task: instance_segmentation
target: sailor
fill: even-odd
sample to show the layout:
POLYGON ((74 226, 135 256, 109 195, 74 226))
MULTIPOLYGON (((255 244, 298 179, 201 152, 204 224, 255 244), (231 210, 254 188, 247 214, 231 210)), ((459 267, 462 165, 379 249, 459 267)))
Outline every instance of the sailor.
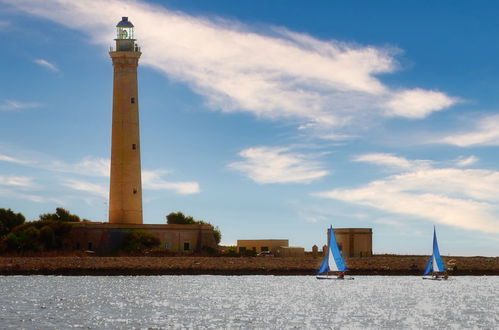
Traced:
POLYGON ((343 273, 342 271, 338 273, 337 278, 339 279, 343 279, 345 274, 344 275, 344 271, 343 273))

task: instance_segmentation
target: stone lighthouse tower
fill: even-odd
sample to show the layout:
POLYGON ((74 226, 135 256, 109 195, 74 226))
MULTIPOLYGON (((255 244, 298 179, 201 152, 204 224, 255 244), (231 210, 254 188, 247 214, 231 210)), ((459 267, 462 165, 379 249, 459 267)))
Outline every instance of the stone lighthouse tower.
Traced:
POLYGON ((114 70, 113 97, 112 126, 111 168, 110 179, 109 214, 109 223, 134 224, 143 224, 142 207, 141 165, 140 154, 139 117, 138 108, 138 90, 137 73, 138 61, 141 54, 140 49, 135 42, 133 31, 134 25, 124 16, 117 26, 116 47, 109 52, 112 59, 114 70))

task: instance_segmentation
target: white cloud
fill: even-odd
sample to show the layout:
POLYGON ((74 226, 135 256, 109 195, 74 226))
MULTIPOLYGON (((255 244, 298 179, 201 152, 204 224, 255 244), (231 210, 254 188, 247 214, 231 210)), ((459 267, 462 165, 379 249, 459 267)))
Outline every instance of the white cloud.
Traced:
POLYGON ((28 161, 13 157, 0 153, 0 161, 11 162, 11 163, 24 164, 26 165, 30 163, 28 161))
POLYGON ((59 71, 58 67, 54 64, 46 60, 42 59, 35 59, 33 62, 40 66, 44 67, 54 72, 59 72, 59 71))
MULTIPOLYGON (((110 160, 106 158, 86 157, 76 163, 69 163, 58 160, 50 159, 45 155, 37 154, 37 160, 8 155, 0 153, 0 161, 12 162, 34 168, 41 169, 57 173, 74 174, 81 176, 109 178, 110 174, 110 160)), ((144 189, 157 190, 170 190, 180 194, 199 194, 201 190, 197 182, 188 181, 186 182, 166 181, 161 177, 169 172, 161 168, 160 170, 142 170, 142 181, 144 189)), ((78 179, 71 178, 63 181, 63 185, 71 189, 89 192, 101 196, 109 194, 103 191, 103 186, 86 182, 78 179)))
POLYGON ((25 102, 13 100, 4 100, 4 102, 0 104, 0 111, 16 111, 25 109, 36 108, 40 106, 40 104, 35 102, 25 102))
POLYGON ((480 119, 475 122, 475 128, 469 132, 451 135, 440 139, 434 142, 450 144, 462 147, 468 147, 482 145, 490 145, 495 146, 499 145, 499 115, 492 115, 480 119))
POLYGON ((422 218, 434 222, 469 229, 478 230, 486 232, 499 232, 499 172, 486 170, 443 168, 409 168, 409 172, 391 176, 381 180, 374 181, 360 188, 344 189, 337 189, 316 193, 315 196, 334 199, 356 204, 369 206, 386 212, 408 216, 412 218, 422 218))
POLYGON ((68 163, 57 160, 52 160, 42 165, 38 165, 41 167, 52 170, 58 172, 72 173, 86 176, 109 177, 110 173, 110 160, 106 158, 86 157, 80 161, 76 163, 68 163))
POLYGON ((386 166, 392 169, 404 170, 415 169, 422 169, 427 168, 431 166, 431 161, 425 160, 421 160, 411 161, 406 159, 402 157, 398 157, 391 154, 381 153, 369 153, 371 154, 366 154, 355 157, 353 161, 370 163, 383 166, 386 166))
POLYGON ((31 188, 36 186, 33 181, 33 178, 24 176, 4 176, 0 175, 0 185, 27 188, 31 188))
POLYGON ((11 189, 5 189, 1 187, 0 188, 0 196, 2 196, 5 198, 14 198, 31 201, 31 202, 42 203, 48 202, 53 203, 59 205, 65 205, 64 201, 61 200, 57 198, 47 197, 22 192, 11 189))
POLYGON ((456 103, 458 99, 452 98, 441 92, 424 90, 417 88, 418 89, 406 90, 399 92, 393 94, 391 98, 386 104, 387 110, 387 114, 391 116, 397 116, 415 119, 425 118, 426 117, 433 112, 442 110, 456 103))
POLYGON ((170 190, 175 192, 179 194, 197 194, 201 191, 198 182, 176 182, 166 181, 160 177, 168 172, 165 170, 159 170, 151 171, 143 170, 142 173, 142 182, 144 189, 157 190, 170 190))
POLYGON ((235 21, 229 21, 218 18, 195 17, 139 1, 112 0, 104 2, 96 0, 74 1, 0 0, 11 5, 19 10, 51 20, 90 35, 92 41, 107 48, 114 36, 114 28, 121 13, 134 13, 130 19, 136 26, 136 35, 143 51, 141 62, 173 78, 188 84, 196 91, 204 96, 211 107, 225 112, 248 111, 261 118, 274 119, 285 118, 315 123, 322 127, 340 127, 358 123, 360 118, 368 118, 374 116, 400 116, 410 118, 421 118, 454 104, 456 100, 443 93, 419 89, 396 91, 383 84, 375 75, 382 73, 393 73, 398 66, 394 56, 399 50, 393 48, 355 45, 331 40, 325 41, 281 28, 268 27, 266 33, 257 33, 249 27, 235 21))
POLYGON ((255 147, 242 150, 239 154, 245 160, 237 162, 233 162, 227 166, 242 173, 254 181, 261 184, 274 183, 309 183, 327 175, 328 171, 324 170, 321 164, 316 161, 310 159, 310 157, 303 154, 295 153, 290 152, 289 148, 269 147, 255 147))
POLYGON ((85 181, 72 179, 66 179, 61 183, 65 186, 71 189, 75 190, 82 191, 95 195, 107 198, 108 196, 108 191, 106 187, 102 185, 98 184, 90 183, 85 181))
POLYGON ((466 167, 475 164, 478 160, 478 158, 474 156, 470 156, 465 158, 463 157, 458 159, 456 163, 457 166, 462 167, 466 167))

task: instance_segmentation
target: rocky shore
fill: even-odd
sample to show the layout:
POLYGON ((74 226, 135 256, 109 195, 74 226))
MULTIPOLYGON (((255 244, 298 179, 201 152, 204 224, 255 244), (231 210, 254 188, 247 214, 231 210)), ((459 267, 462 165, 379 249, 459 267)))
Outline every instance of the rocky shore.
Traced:
MULTIPOLYGON (((321 264, 321 257, 310 256, 281 258, 273 257, 198 257, 194 256, 174 257, 154 257, 148 256, 128 257, 74 256, 38 257, 0 257, 0 275, 196 275, 200 274, 223 275, 314 275, 321 264)), ((429 256, 412 256, 376 255, 372 257, 356 258, 348 258, 346 262, 352 275, 421 275, 429 256)), ((445 262, 451 259, 457 260, 457 266, 450 274, 457 275, 499 275, 499 257, 444 257, 445 262)))

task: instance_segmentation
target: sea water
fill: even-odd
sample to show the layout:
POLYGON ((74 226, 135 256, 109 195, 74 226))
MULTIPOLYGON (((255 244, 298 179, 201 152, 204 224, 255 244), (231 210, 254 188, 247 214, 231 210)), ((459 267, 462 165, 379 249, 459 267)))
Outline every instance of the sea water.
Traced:
POLYGON ((447 281, 436 281, 424 280, 416 276, 356 276, 354 281, 318 280, 313 276, 72 276, 0 276, 0 329, 45 329, 52 328, 65 329, 74 328, 97 329, 149 328, 236 329, 316 329, 320 328, 341 329, 381 328, 404 329, 408 328, 445 329, 475 328, 486 329, 499 329, 499 277, 452 277, 447 281))

